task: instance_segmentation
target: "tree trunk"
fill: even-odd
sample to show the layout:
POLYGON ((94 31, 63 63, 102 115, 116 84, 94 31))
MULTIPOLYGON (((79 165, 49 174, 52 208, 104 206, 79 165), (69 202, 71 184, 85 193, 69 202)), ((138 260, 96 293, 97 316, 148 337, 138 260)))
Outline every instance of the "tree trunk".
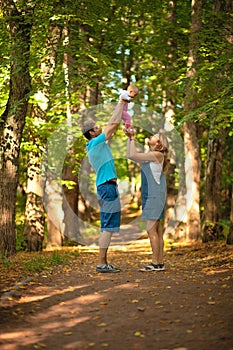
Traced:
POLYGON ((229 231, 226 242, 227 244, 232 245, 233 243, 233 186, 232 184, 232 188, 231 203, 231 207, 230 220, 230 224, 229 231))
POLYGON ((62 177, 63 165, 69 151, 67 143, 68 138, 67 135, 67 124, 62 124, 53 134, 50 138, 47 147, 46 159, 44 161, 45 172, 43 178, 43 196, 44 204, 47 214, 48 219, 50 222, 48 226, 48 232, 47 247, 56 246, 60 243, 64 242, 65 235, 69 230, 70 239, 75 241, 75 242, 83 244, 82 238, 77 230, 72 231, 73 226, 77 229, 80 225, 78 216, 74 214, 77 210, 77 206, 73 212, 64 195, 64 189, 61 184, 64 180, 62 177), (68 211, 72 211, 72 216, 68 215, 68 211), (60 231, 60 239, 58 236, 60 231), (50 232, 50 227, 53 231, 50 232), (65 206, 66 211, 63 210, 65 206), (54 230, 55 226, 56 230, 54 230))
MULTIPOLYGON (((199 239, 200 235, 200 173, 201 167, 199 150, 198 137, 197 135, 198 131, 198 126, 191 120, 187 120, 183 126, 185 150, 185 162, 186 184, 186 201, 187 223, 187 240, 194 240, 199 239)), ((192 86, 196 73, 198 58, 199 37, 202 26, 202 0, 192 0, 192 8, 191 27, 189 49, 187 76, 188 82, 186 91, 186 95, 184 99, 184 111, 186 115, 195 110, 197 106, 197 93, 194 87, 192 86)))
POLYGON ((48 250, 61 247, 63 245, 64 237, 61 233, 61 232, 60 228, 57 228, 54 223, 54 220, 51 220, 48 216, 47 223, 47 229, 48 231, 46 243, 46 249, 48 250))
POLYGON ((44 204, 47 214, 47 225, 48 233, 47 237, 46 248, 56 247, 60 247, 64 240, 64 233, 65 229, 64 220, 64 212, 62 206, 63 199, 62 198, 62 187, 60 184, 60 178, 58 178, 57 174, 48 169, 55 163, 50 163, 47 165, 49 166, 44 175, 43 192, 43 200, 44 204))
MULTIPOLYGON (((72 181, 73 185, 72 188, 64 184, 63 189, 62 207, 64 214, 64 218, 63 222, 64 226, 64 240, 72 241, 78 244, 84 244, 80 231, 81 227, 83 227, 83 220, 79 218, 79 197, 80 197, 78 180, 77 176, 73 176, 72 155, 75 151, 72 138, 74 136, 70 135, 70 139, 72 142, 71 146, 67 152, 68 162, 63 166, 62 173, 62 181, 72 181)), ((86 105, 97 106, 99 102, 100 93, 99 88, 99 83, 100 79, 96 76, 96 83, 94 87, 86 87, 84 94, 80 93, 79 96, 78 103, 73 100, 71 104, 70 96, 78 91, 81 87, 75 82, 79 81, 78 76, 79 72, 73 68, 77 63, 75 57, 65 52, 63 65, 65 69, 66 90, 67 106, 67 124, 71 124, 72 129, 72 115, 78 112, 80 107, 85 107, 86 105)), ((72 24, 71 22, 69 28, 65 30, 66 40, 66 44, 68 48, 67 52, 72 52, 71 46, 72 46, 73 35, 76 35, 76 30, 74 34, 72 24)), ((80 29, 85 34, 84 37, 88 38, 91 30, 81 26, 80 29)), ((102 47, 102 43, 98 43, 98 50, 101 51, 102 47)), ((87 68, 83 67, 83 71, 87 68)))
POLYGON ((65 230, 64 232, 65 240, 72 241, 72 239, 76 236, 80 235, 80 228, 78 224, 77 226, 78 220, 74 218, 79 216, 78 215, 78 196, 79 190, 78 181, 77 177, 73 175, 72 168, 71 166, 65 165, 63 168, 63 172, 62 176, 63 180, 70 181, 72 181, 72 186, 69 186, 63 185, 63 191, 64 195, 63 198, 63 206, 64 214, 65 222, 64 220, 65 226, 65 230))
POLYGON ((44 236, 44 226, 45 220, 44 215, 41 215, 44 211, 41 195, 37 195, 34 191, 30 191, 27 195, 26 209, 25 216, 26 217, 24 230, 24 234, 27 238, 27 249, 30 251, 42 251, 42 247, 44 236))
POLYGON ((0 211, 1 215, 0 222, 0 252, 4 255, 13 255, 16 251, 16 238, 15 215, 16 198, 18 181, 18 163, 22 133, 24 126, 28 103, 29 93, 31 89, 31 83, 29 71, 30 36, 32 17, 32 13, 24 10, 24 14, 18 11, 13 0, 8 1, 0 1, 0 4, 7 22, 11 39, 10 67, 10 86, 9 95, 6 107, 1 119, 0 126, 0 157, 1 161, 0 168, 0 211))
MULTIPOLYGON (((44 232, 45 216, 42 198, 42 191, 40 177, 41 160, 43 152, 45 152, 45 142, 40 135, 36 135, 32 125, 32 129, 28 133, 31 144, 33 144, 33 150, 29 152, 28 172, 27 197, 25 215, 25 222, 24 235, 26 238, 29 251, 33 251, 42 250, 42 243, 44 239, 44 232)), ((40 99, 38 105, 32 105, 29 112, 34 119, 35 123, 42 124, 46 123, 46 112, 48 108, 48 104, 50 97, 50 88, 56 65, 57 52, 56 51, 60 41, 62 33, 62 28, 53 23, 49 27, 46 43, 46 50, 47 54, 41 63, 41 79, 43 90, 37 92, 40 99)))
POLYGON ((199 146, 197 136, 197 127, 194 122, 190 121, 184 123, 183 129, 184 131, 185 155, 185 159, 186 193, 186 203, 187 225, 187 240, 196 240, 200 238, 200 174, 201 166, 199 150, 199 146))
POLYGON ((176 145, 176 151, 175 155, 176 159, 176 169, 178 170, 179 182, 178 192, 176 200, 174 204, 172 216, 170 218, 167 226, 165 232, 165 236, 169 239, 173 239, 176 241, 185 241, 187 238, 187 228, 186 205, 186 192, 185 177, 184 158, 184 154, 183 143, 182 145, 179 139, 176 143, 173 139, 172 144, 176 145), (180 149, 178 149, 180 143, 180 149))
POLYGON ((178 241, 186 239, 186 207, 185 209, 186 202, 185 195, 186 193, 184 167, 184 151, 182 138, 175 129, 171 129, 172 125, 174 125, 174 112, 175 108, 174 101, 176 101, 177 96, 173 84, 174 77, 173 66, 173 62, 177 60, 177 39, 174 33, 174 28, 178 28, 176 8, 176 1, 169 1, 168 8, 168 16, 167 41, 168 51, 166 59, 166 69, 165 86, 167 87, 166 94, 166 102, 164 107, 165 111, 165 123, 164 130, 171 131, 168 135, 171 140, 169 148, 170 150, 170 161, 172 164, 172 168, 170 165, 170 170, 173 168, 171 175, 167 174, 167 185, 168 189, 167 198, 167 204, 165 218, 165 237, 178 241), (177 171, 179 180, 178 190, 175 190, 174 177, 175 179, 175 171, 177 171), (169 179, 172 176, 174 184, 169 188, 169 179))
POLYGON ((205 179, 205 191, 203 220, 202 235, 202 242, 216 241, 220 238, 220 234, 222 230, 219 220, 221 211, 221 183, 222 173, 223 157, 225 138, 225 133, 223 129, 219 134, 218 138, 212 137, 211 130, 209 134, 207 161, 205 179))
MULTIPOLYGON (((203 242, 215 241, 221 238, 221 234, 223 230, 223 226, 220 224, 222 200, 221 191, 223 159, 224 156, 225 144, 227 130, 222 127, 220 129, 220 124, 219 117, 221 117, 221 112, 218 114, 214 113, 212 119, 210 126, 208 145, 206 170, 205 179, 205 191, 203 220, 202 237, 203 242), (218 130, 218 134, 216 137, 216 130, 218 130)), ((211 25, 217 28, 222 25, 225 30, 221 31, 220 38, 224 42, 226 39, 226 33, 228 33, 227 27, 230 26, 231 22, 229 14, 233 8, 232 1, 230 6, 230 1, 214 0, 213 5, 212 21, 211 25)), ((225 75, 217 71, 215 78, 215 92, 217 96, 220 92, 219 91, 222 87, 221 81, 225 79, 225 75)), ((213 54, 212 60, 215 59, 213 54)))

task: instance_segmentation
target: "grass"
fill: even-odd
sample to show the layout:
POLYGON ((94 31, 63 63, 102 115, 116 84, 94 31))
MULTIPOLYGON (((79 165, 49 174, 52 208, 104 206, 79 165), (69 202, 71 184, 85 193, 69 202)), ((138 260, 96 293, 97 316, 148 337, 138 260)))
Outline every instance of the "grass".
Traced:
POLYGON ((21 273, 28 275, 28 273, 39 273, 46 270, 50 270, 55 267, 59 265, 69 263, 79 253, 76 251, 72 252, 64 251, 55 251, 51 252, 46 252, 24 253, 19 253, 14 256, 10 258, 2 257, 0 266, 2 270, 8 270, 10 274, 14 270, 20 269, 21 273))

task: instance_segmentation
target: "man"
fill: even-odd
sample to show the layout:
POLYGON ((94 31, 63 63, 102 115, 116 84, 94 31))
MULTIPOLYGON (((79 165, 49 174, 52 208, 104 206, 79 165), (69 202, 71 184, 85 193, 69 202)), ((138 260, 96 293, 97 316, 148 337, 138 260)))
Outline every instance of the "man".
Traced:
POLYGON ((113 114, 103 132, 93 121, 84 124, 82 131, 83 135, 88 139, 86 146, 89 161, 96 173, 96 178, 97 196, 100 207, 100 214, 101 228, 99 240, 99 255, 98 264, 95 271, 102 273, 113 272, 120 272, 121 270, 113 265, 108 264, 107 255, 108 250, 111 240, 112 234, 120 231, 120 223, 121 211, 119 194, 117 186, 117 176, 114 163, 114 160, 107 142, 112 136, 116 130, 121 120, 121 117, 125 101, 121 100, 118 104, 113 114))

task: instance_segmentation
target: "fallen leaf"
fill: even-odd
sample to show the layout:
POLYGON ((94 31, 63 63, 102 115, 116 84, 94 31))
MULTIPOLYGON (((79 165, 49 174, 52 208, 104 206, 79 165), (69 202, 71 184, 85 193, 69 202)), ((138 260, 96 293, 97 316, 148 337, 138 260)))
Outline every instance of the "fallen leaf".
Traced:
POLYGON ((46 346, 46 344, 42 343, 36 343, 38 344, 34 344, 33 346, 35 349, 39 349, 47 347, 46 346))
POLYGON ((138 311, 145 311, 145 307, 138 307, 138 309, 137 307, 138 311))
POLYGON ((189 329, 185 331, 187 332, 186 333, 190 334, 190 333, 194 332, 193 331, 189 329))
POLYGON ((76 314, 78 312, 74 310, 70 310, 69 313, 72 314, 76 314))
POLYGON ((88 343, 88 346, 91 347, 95 346, 95 343, 93 341, 92 343, 88 343))
POLYGON ((134 334, 135 336, 143 338, 145 337, 144 334, 143 335, 140 331, 136 331, 134 334))
POLYGON ((102 317, 98 315, 97 315, 92 318, 93 320, 100 319, 102 317))

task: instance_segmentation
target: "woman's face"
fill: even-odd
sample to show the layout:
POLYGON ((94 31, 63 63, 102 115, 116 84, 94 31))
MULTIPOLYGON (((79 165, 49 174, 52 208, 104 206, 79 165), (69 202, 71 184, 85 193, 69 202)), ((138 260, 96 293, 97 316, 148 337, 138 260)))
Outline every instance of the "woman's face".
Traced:
POLYGON ((147 142, 150 147, 155 147, 160 143, 159 136, 160 135, 157 134, 150 136, 148 140, 148 142, 147 142))

